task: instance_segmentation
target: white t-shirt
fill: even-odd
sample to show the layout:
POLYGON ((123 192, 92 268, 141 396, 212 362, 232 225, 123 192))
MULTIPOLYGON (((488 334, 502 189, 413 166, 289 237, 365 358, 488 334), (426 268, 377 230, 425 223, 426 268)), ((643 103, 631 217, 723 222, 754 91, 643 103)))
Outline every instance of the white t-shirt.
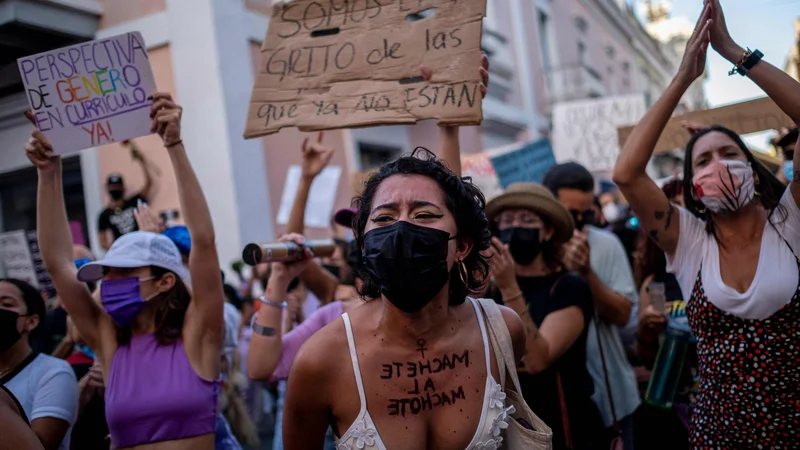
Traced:
MULTIPOLYGON (((612 392, 615 412, 619 420, 632 414, 641 403, 635 374, 627 358, 620 334, 620 328, 601 320, 597 326, 594 320, 589 325, 586 346, 586 355, 587 369, 593 381, 594 391, 592 398, 599 410, 607 427, 614 424, 607 390, 606 379, 597 338, 599 334, 605 357, 608 377, 612 392)), ((622 243, 615 234, 595 227, 589 227, 588 242, 591 250, 590 255, 591 267, 597 277, 607 288, 624 296, 635 306, 639 301, 631 269, 622 243)))
POLYGON ((5 385, 19 401, 31 423, 38 418, 51 417, 69 422, 69 428, 58 450, 69 450, 72 427, 76 421, 78 405, 78 390, 77 381, 71 366, 65 361, 41 353, 5 385))
POLYGON ((798 287, 798 267, 793 251, 800 251, 800 211, 788 187, 779 203, 786 209, 787 217, 783 222, 781 212, 776 209, 771 218, 773 224, 767 223, 763 233, 759 261, 754 279, 748 290, 742 294, 724 284, 721 278, 718 243, 712 235, 706 232, 705 223, 683 208, 678 208, 680 215, 680 233, 674 260, 668 260, 667 270, 676 276, 685 299, 690 300, 698 273, 702 269, 703 288, 708 301, 720 309, 742 319, 761 320, 769 317, 791 301, 798 287))

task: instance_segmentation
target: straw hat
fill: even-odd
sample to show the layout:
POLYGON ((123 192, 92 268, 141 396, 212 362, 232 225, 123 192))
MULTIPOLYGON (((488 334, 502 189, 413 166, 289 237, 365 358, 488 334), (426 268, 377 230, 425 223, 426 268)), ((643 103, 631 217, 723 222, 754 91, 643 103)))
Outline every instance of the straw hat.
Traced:
POLYGON ((487 203, 486 210, 487 219, 491 222, 495 220, 496 216, 504 210, 511 209, 524 209, 531 210, 540 215, 553 225, 555 229, 553 238, 556 244, 568 241, 573 235, 574 223, 571 215, 552 194, 547 188, 538 183, 520 182, 509 185, 505 192, 487 203))

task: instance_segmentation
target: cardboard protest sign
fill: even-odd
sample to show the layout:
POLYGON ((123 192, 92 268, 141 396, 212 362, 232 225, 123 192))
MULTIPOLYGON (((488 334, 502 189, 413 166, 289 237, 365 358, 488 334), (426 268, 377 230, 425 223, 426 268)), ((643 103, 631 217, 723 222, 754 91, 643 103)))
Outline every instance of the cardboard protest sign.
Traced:
POLYGON ((505 189, 511 184, 517 182, 532 182, 541 183, 546 173, 556 162, 549 139, 545 138, 525 145, 518 149, 491 158, 491 162, 498 177, 501 186, 505 189))
MULTIPOLYGON (((692 136, 680 124, 684 121, 689 121, 707 125, 720 125, 733 130, 740 135, 762 131, 796 126, 792 120, 768 97, 713 109, 695 111, 670 119, 655 148, 656 154, 684 148, 692 136)), ((632 133, 634 126, 620 127, 618 132, 619 146, 623 146, 632 133)))
MULTIPOLYGON (((305 227, 328 228, 330 225, 342 170, 341 166, 329 166, 324 169, 314 180, 311 186, 305 211, 305 227)), ((292 164, 287 172, 279 210, 276 220, 278 224, 285 225, 289 222, 289 218, 301 177, 301 166, 292 164)))
POLYGON ((44 266, 39 248, 37 235, 35 230, 19 230, 0 234, 0 261, 3 267, 5 277, 19 279, 42 291, 48 292, 52 296, 56 292, 51 279, 44 266))
POLYGON ((643 95, 633 95, 586 100, 556 104, 553 113, 553 146, 556 160, 560 163, 574 161, 594 172, 608 171, 612 170, 620 151, 620 145, 617 138, 617 130, 620 126, 636 124, 647 111, 643 95))
POLYGON ((503 191, 494 168, 490 160, 492 152, 484 151, 483 152, 464 154, 461 155, 462 173, 463 177, 470 177, 472 181, 483 193, 487 201, 501 194, 503 191))
POLYGON ((38 127, 50 141, 56 154, 70 153, 91 147, 120 141, 150 134, 151 121, 149 113, 151 102, 148 98, 156 89, 144 41, 138 31, 118 36, 79 44, 18 59, 18 66, 31 109, 38 127))
POLYGON ((244 136, 250 138, 274 133, 285 127, 296 127, 304 131, 387 124, 414 123, 421 119, 438 118, 440 124, 461 125, 478 125, 482 118, 480 79, 482 22, 486 9, 486 0, 374 0, 334 2, 297 0, 276 5, 261 51, 261 63, 252 93, 244 136), (421 63, 432 69, 432 80, 422 81, 420 67, 421 63))

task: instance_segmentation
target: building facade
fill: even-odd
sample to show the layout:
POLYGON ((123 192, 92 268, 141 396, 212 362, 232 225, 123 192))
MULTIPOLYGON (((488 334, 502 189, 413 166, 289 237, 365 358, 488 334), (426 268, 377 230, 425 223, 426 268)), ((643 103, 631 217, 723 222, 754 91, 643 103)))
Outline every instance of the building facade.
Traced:
POLYGON ((794 43, 788 54, 785 68, 784 69, 787 73, 795 79, 800 81, 800 18, 795 20, 794 27, 794 43))
MULTIPOLYGON (((300 149, 305 134, 291 128, 259 139, 244 140, 245 114, 259 61, 260 45, 266 33, 273 0, 0 0, 0 91, 0 231, 35 228, 36 173, 25 158, 22 146, 32 130, 22 115, 28 104, 16 67, 16 58, 87 40, 136 31, 143 33, 158 89, 171 92, 184 108, 183 139, 212 211, 222 266, 239 258, 246 242, 274 240, 284 229, 276 221, 288 168, 301 162, 300 149)), ((482 126, 461 128, 462 152, 469 153, 505 146, 515 142, 549 135, 552 106, 558 102, 642 92, 652 102, 669 82, 677 68, 662 44, 651 38, 623 0, 488 0, 482 45, 491 62, 491 79, 482 126)), ((327 131, 323 142, 337 149, 332 164, 343 168, 334 207, 348 207, 363 173, 417 146, 436 148, 437 128, 434 120, 415 125, 327 131)), ((66 158, 64 182, 69 215, 79 226, 83 237, 98 254, 97 217, 107 200, 103 183, 110 172, 122 172, 131 194, 142 184, 143 175, 127 149, 115 144, 90 149, 66 158)), ((179 208, 176 183, 169 169, 169 158, 156 135, 134 140, 146 157, 160 166, 159 188, 150 205, 158 211, 179 208)), ((311 238, 328 235, 328 229, 308 229, 311 238)))

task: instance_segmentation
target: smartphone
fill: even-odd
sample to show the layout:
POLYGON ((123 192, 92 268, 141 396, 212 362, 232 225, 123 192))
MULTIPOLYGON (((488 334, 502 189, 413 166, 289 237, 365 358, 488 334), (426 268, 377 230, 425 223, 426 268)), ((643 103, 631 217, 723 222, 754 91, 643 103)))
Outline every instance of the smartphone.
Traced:
POLYGON ((516 418, 515 420, 524 428, 532 431, 536 431, 532 425, 524 419, 520 418, 516 418))
POLYGON ((648 292, 651 298, 651 302, 653 307, 657 312, 661 313, 665 313, 665 286, 663 282, 651 282, 648 288, 648 292))

